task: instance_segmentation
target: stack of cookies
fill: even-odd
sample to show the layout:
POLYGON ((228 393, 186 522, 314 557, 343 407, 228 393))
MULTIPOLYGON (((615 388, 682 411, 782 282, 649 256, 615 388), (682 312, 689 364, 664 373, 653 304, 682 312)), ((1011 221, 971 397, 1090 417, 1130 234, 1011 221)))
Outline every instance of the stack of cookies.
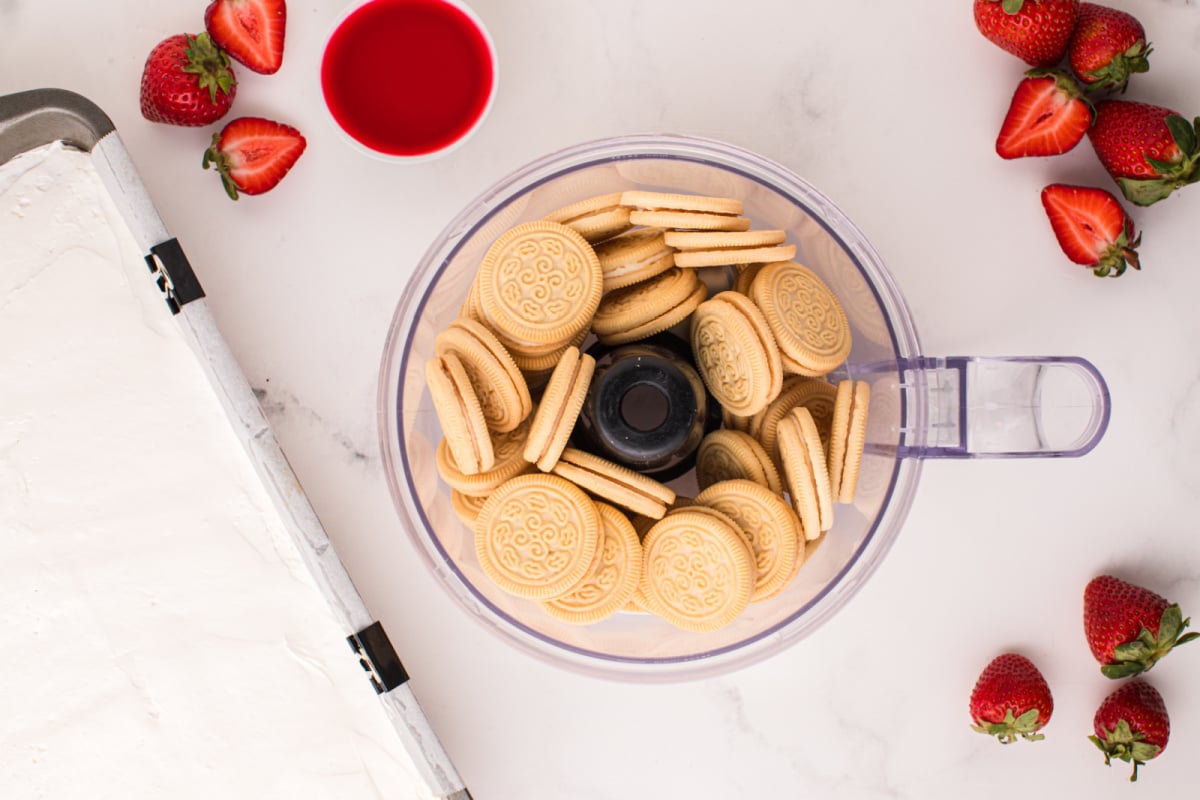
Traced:
POLYGON ((835 502, 852 503, 864 442, 869 389, 863 382, 825 380, 851 352, 850 326, 837 299, 817 275, 793 260, 797 251, 781 230, 753 230, 739 200, 631 190, 583 200, 503 233, 486 252, 459 317, 439 334, 425 373, 443 433, 435 461, 457 514, 473 529, 479 566, 503 591, 539 603, 548 615, 567 622, 591 625, 619 612, 650 612, 687 631, 710 631, 733 622, 749 604, 778 596, 796 574, 813 542, 832 527, 835 502), (582 348, 591 335, 607 346, 637 341, 686 324, 698 373, 723 409, 724 426, 704 437, 696 457, 696 498, 684 498, 659 481, 571 446, 571 438, 597 364, 582 348), (710 295, 714 267, 727 276, 724 289, 710 295))

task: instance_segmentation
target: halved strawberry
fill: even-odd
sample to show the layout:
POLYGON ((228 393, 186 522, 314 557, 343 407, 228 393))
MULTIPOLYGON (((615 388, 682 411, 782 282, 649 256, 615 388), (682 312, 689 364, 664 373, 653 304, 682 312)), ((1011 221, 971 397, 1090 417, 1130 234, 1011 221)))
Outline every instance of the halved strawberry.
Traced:
POLYGON ((1064 153, 1073 148, 1082 140, 1093 121, 1093 111, 1076 82, 1067 74, 1058 70, 1035 69, 1027 72, 1027 77, 1018 84, 996 142, 996 151, 1002 158, 1009 159, 1031 156, 1049 156, 1064 153))
POLYGON ((1136 249, 1140 243, 1140 234, 1134 239, 1134 225, 1116 198, 1108 192, 1098 188, 1051 183, 1042 190, 1041 199, 1060 247, 1073 262, 1093 268, 1094 275, 1118 277, 1125 272, 1127 264, 1136 269, 1141 269, 1136 249))
POLYGON ((306 140, 295 127, 257 117, 241 117, 230 122, 218 133, 214 134, 212 144, 205 152, 202 163, 203 168, 215 167, 220 174, 227 193, 234 200, 238 200, 239 192, 251 195, 261 194, 275 187, 288 172, 306 148, 306 140))
POLYGON ((255 72, 266 74, 275 73, 280 68, 283 56, 286 21, 286 0, 213 0, 205 11, 205 22, 208 34, 233 58, 255 72))

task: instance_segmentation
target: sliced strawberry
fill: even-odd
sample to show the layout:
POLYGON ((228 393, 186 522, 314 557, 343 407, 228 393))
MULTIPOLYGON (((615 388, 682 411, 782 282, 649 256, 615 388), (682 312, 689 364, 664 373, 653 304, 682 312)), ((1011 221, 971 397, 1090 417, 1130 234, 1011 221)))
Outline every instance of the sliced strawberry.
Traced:
POLYGON ((205 22, 208 33, 233 58, 255 72, 266 74, 275 73, 280 68, 283 56, 286 21, 286 0, 213 0, 205 11, 205 22))
POLYGON ((1089 103, 1082 98, 1082 93, 1075 81, 1067 74, 1057 70, 1030 70, 1019 84, 1014 94, 996 142, 996 151, 1002 158, 1009 159, 1031 156, 1050 156, 1064 153, 1073 148, 1082 140, 1093 120, 1093 112, 1089 103))
POLYGON ((205 152, 202 163, 204 168, 215 167, 220 174, 227 193, 232 199, 237 200, 240 192, 251 195, 261 194, 275 187, 289 171, 306 148, 306 139, 292 126, 256 117, 241 117, 230 122, 218 133, 214 134, 212 144, 205 152))
POLYGON ((1116 198, 1108 192, 1098 188, 1051 183, 1042 190, 1041 199, 1060 247, 1073 262, 1093 268, 1095 275, 1118 277, 1125 272, 1127 264, 1136 269, 1141 269, 1136 248, 1140 243, 1140 235, 1134 238, 1134 225, 1116 198))

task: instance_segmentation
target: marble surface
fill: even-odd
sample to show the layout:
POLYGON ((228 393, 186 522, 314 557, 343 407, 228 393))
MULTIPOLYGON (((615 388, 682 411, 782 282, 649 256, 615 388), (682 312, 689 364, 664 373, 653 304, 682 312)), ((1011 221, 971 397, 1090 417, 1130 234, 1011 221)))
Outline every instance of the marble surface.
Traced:
MULTIPOLYGON (((457 767, 478 799, 805 796, 836 798, 999 798, 1017 783, 1035 796, 1119 797, 1129 792, 1123 764, 1109 770, 1087 739, 1094 709, 1113 685, 1100 675, 1085 646, 1080 624, 1081 589, 1092 576, 1107 571, 1147 584, 1200 615, 1200 550, 1193 516, 1200 507, 1200 317, 1194 313, 1200 187, 1133 214, 1144 233, 1143 272, 1103 281, 1064 260, 1037 199, 1042 186, 1055 180, 1109 186, 1087 143, 1061 158, 1003 163, 991 147, 1022 65, 978 36, 967 2, 906 4, 851 0, 834 3, 719 2, 474 0, 499 49, 501 87, 490 118, 474 138, 446 159, 418 165, 379 164, 344 145, 324 116, 315 79, 321 44, 342 4, 291 1, 285 67, 269 78, 244 71, 234 113, 269 116, 298 125, 310 148, 284 184, 270 195, 231 203, 198 162, 214 129, 176 129, 148 123, 138 113, 137 85, 146 53, 167 34, 201 29, 203 2, 0 0, 0 93, 55 85, 87 95, 111 115, 171 231, 182 241, 206 289, 215 317, 264 405, 291 462, 365 598, 396 640, 419 697, 457 767), (580 677, 517 652, 466 616, 429 574, 398 523, 384 479, 375 420, 381 350, 396 300, 428 243, 459 209, 493 181, 546 152, 604 135, 666 130, 722 139, 783 162, 824 191, 861 227, 887 261, 911 307, 927 354, 1078 354, 1098 365, 1113 393, 1113 420, 1101 445, 1082 460, 929 462, 904 530, 883 565, 848 606, 814 635, 769 661, 718 678, 670 685, 627 684, 580 677), (992 656, 1013 648, 1038 662, 1055 692, 1056 708, 1045 742, 1002 747, 968 730, 966 700, 978 672, 992 656)), ((1127 96, 1200 114, 1200 6, 1191 0, 1124 0, 1117 5, 1142 19, 1155 48, 1150 74, 1136 77, 1127 96)), ((1194 685, 1200 645, 1176 653, 1150 673, 1173 717, 1172 741, 1162 757, 1143 769, 1138 783, 1157 797, 1184 797, 1200 742, 1200 689, 1194 685)))

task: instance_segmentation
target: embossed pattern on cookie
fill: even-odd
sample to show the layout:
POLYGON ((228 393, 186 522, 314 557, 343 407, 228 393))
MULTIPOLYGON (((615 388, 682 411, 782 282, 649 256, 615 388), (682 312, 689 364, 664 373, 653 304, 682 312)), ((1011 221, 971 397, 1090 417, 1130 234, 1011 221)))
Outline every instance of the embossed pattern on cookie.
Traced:
POLYGON ((550 221, 536 221, 517 226, 499 237, 486 253, 477 276, 480 304, 489 326, 502 340, 521 346, 553 345, 566 342, 587 326, 600 301, 603 277, 594 250, 582 236, 565 226, 550 221))
POLYGON ((435 354, 440 355, 451 352, 458 356, 476 393, 489 428, 500 433, 514 430, 532 411, 532 402, 527 384, 517 365, 498 339, 483 324, 472 318, 460 318, 453 321, 435 338, 435 354))
POLYGON ((643 602, 653 612, 677 627, 698 632, 716 630, 732 621, 745 609, 752 592, 755 574, 754 558, 745 538, 732 520, 722 521, 692 508, 685 508, 670 513, 649 529, 643 542, 644 560, 639 605, 643 602))
POLYGON ((803 544, 797 535, 798 527, 793 510, 780 495, 759 484, 742 478, 714 483, 697 495, 696 502, 721 512, 737 523, 749 542, 755 559, 756 577, 751 602, 767 599, 778 593, 791 578, 799 552, 802 552, 803 544))
POLYGON ((494 492, 485 503, 476 522, 475 549, 481 568, 502 589, 516 596, 538 600, 550 599, 573 589, 585 576, 593 562, 600 539, 600 519, 595 504, 582 490, 561 477, 540 473, 531 473, 511 479, 494 492))
POLYGON ((601 521, 602 538, 598 557, 592 568, 578 586, 560 597, 544 602, 543 607, 547 613, 563 621, 575 624, 592 624, 603 620, 626 607, 631 600, 640 582, 642 569, 642 547, 633 525, 621 511, 606 503, 596 502, 601 521))
POLYGON ((825 375, 844 362, 851 350, 851 332, 844 310, 834 295, 819 277, 809 269, 794 262, 779 262, 764 267, 756 276, 750 288, 750 296, 762 311, 784 357, 784 368, 811 376, 825 375))
POLYGON ((707 387, 723 408, 734 414, 748 416, 758 412, 777 394, 782 382, 782 368, 778 350, 760 312, 743 296, 728 291, 719 293, 698 306, 692 316, 691 341, 696 364, 707 387))
POLYGON ((720 482, 735 479, 747 479, 764 486, 775 493, 783 493, 782 483, 776 466, 761 444, 748 433, 731 429, 718 429, 707 434, 702 441, 697 452, 696 465, 696 478, 698 486, 703 489, 720 482))

